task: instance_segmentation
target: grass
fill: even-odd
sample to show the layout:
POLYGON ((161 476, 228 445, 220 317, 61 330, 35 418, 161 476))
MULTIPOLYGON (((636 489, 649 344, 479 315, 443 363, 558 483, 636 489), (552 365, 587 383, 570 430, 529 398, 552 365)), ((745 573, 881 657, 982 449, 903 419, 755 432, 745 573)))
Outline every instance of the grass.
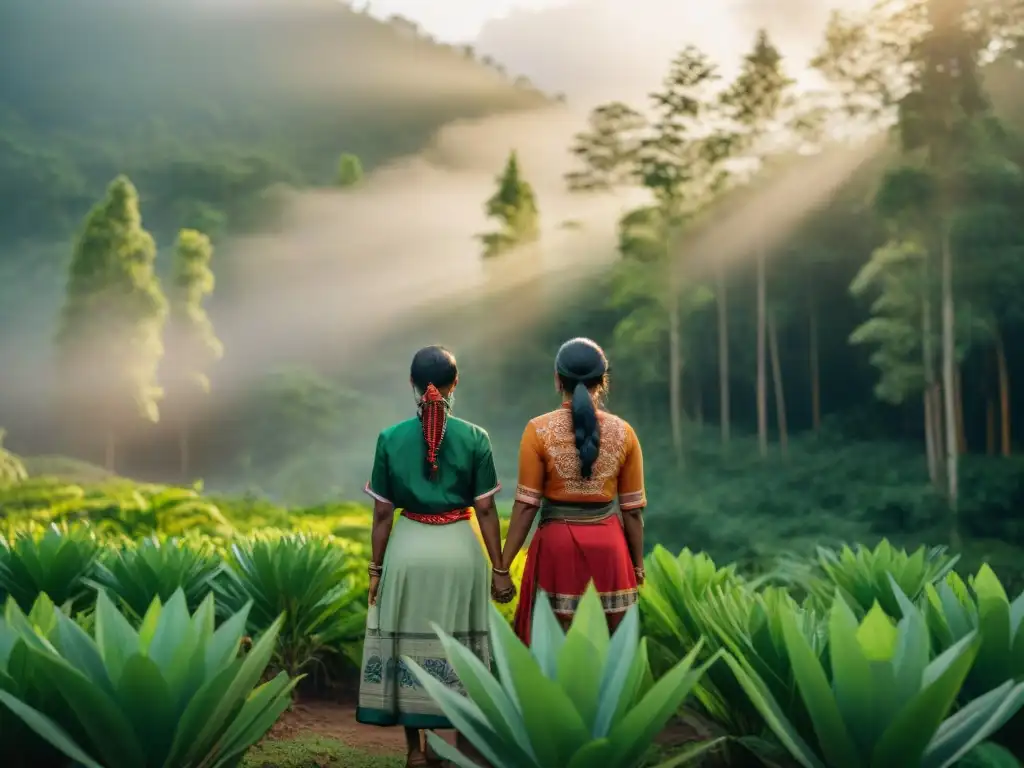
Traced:
POLYGON ((373 755, 349 747, 334 739, 313 735, 305 735, 298 738, 278 741, 267 740, 248 751, 241 764, 242 768, 400 768, 405 765, 404 755, 373 755))

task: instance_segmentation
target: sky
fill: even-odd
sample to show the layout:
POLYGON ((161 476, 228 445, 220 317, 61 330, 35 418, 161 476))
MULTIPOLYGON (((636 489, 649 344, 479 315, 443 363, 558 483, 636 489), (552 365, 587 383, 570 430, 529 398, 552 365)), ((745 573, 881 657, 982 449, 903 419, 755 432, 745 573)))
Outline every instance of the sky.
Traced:
POLYGON ((718 63, 723 77, 731 77, 743 53, 749 48, 758 29, 764 26, 783 53, 788 73, 799 80, 808 75, 806 64, 814 53, 831 9, 862 9, 872 0, 707 0, 698 3, 685 0, 415 0, 351 0, 357 8, 368 1, 370 12, 382 18, 395 13, 414 20, 428 33, 445 42, 470 43, 505 66, 510 75, 527 77, 547 92, 561 92, 585 106, 614 98, 633 102, 657 87, 672 57, 687 44, 696 44, 718 63))

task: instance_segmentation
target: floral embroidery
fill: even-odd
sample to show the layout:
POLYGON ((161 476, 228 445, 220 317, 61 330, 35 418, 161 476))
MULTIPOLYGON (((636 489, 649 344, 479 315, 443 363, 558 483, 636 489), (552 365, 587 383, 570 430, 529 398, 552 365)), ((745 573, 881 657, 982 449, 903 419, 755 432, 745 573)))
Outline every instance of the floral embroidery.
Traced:
POLYGON ((363 678, 364 682, 371 683, 381 683, 383 679, 384 666, 380 656, 374 655, 367 660, 365 667, 363 678))
POLYGON ((616 476, 625 459, 626 427, 623 420, 611 414, 603 413, 600 417, 600 449, 590 479, 580 477, 580 461, 576 448, 571 412, 566 409, 560 409, 541 418, 542 422, 537 424, 536 432, 542 443, 546 454, 550 459, 567 492, 574 495, 605 496, 608 481, 616 476))

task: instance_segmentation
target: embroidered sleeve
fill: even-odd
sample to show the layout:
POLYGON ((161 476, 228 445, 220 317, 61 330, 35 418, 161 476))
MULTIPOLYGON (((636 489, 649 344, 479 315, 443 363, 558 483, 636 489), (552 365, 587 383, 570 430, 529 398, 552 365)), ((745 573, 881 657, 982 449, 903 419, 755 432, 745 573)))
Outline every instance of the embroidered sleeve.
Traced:
POLYGON ((474 502, 493 496, 501 490, 501 486, 498 480, 494 463, 492 447, 489 437, 486 432, 481 430, 481 435, 478 443, 474 467, 474 477, 473 484, 474 502))
POLYGON ((618 477, 618 492, 619 506, 624 511, 643 509, 647 504, 644 481, 643 459, 641 447, 638 439, 632 428, 627 426, 627 433, 625 451, 625 458, 618 477))
POLYGON ((381 433, 378 437, 371 477, 363 491, 376 500, 385 503, 394 505, 390 498, 391 494, 390 472, 384 433, 381 433))
POLYGON ((517 484, 515 500, 534 506, 540 506, 543 496, 543 490, 545 474, 545 464, 535 424, 530 421, 524 431, 520 446, 517 484))

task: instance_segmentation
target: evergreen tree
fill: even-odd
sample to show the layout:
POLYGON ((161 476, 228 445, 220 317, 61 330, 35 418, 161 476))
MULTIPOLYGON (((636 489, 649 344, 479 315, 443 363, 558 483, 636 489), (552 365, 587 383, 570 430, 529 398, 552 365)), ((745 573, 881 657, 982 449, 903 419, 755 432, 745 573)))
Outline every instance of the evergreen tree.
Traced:
POLYGON ((188 479, 189 461, 189 435, 186 411, 189 394, 209 392, 210 384, 207 372, 210 365, 223 357, 223 348, 202 303, 214 291, 215 279, 210 266, 214 250, 208 237, 198 231, 185 229, 179 233, 175 248, 174 272, 169 297, 170 310, 167 337, 167 354, 164 361, 165 382, 171 395, 185 401, 179 416, 179 439, 180 467, 183 479, 188 479))
POLYGON ((154 240, 142 225, 137 191, 128 178, 120 176, 110 184, 105 198, 88 215, 74 251, 56 342, 65 389, 66 402, 76 420, 89 421, 91 426, 106 433, 106 468, 114 471, 116 435, 123 426, 139 417, 155 423, 159 418, 158 403, 162 394, 156 380, 156 371, 163 352, 161 335, 167 311, 166 301, 154 271, 156 251, 154 240))
POLYGON ((509 156, 502 174, 497 180, 498 189, 484 205, 488 218, 495 219, 499 224, 499 231, 480 236, 484 246, 484 257, 497 256, 515 247, 536 242, 539 238, 539 215, 536 198, 531 185, 521 177, 517 154, 514 149, 509 156))
POLYGON ((353 154, 347 153, 341 155, 339 159, 336 177, 336 183, 338 187, 347 188, 355 186, 363 180, 364 174, 362 164, 359 157, 353 154))

